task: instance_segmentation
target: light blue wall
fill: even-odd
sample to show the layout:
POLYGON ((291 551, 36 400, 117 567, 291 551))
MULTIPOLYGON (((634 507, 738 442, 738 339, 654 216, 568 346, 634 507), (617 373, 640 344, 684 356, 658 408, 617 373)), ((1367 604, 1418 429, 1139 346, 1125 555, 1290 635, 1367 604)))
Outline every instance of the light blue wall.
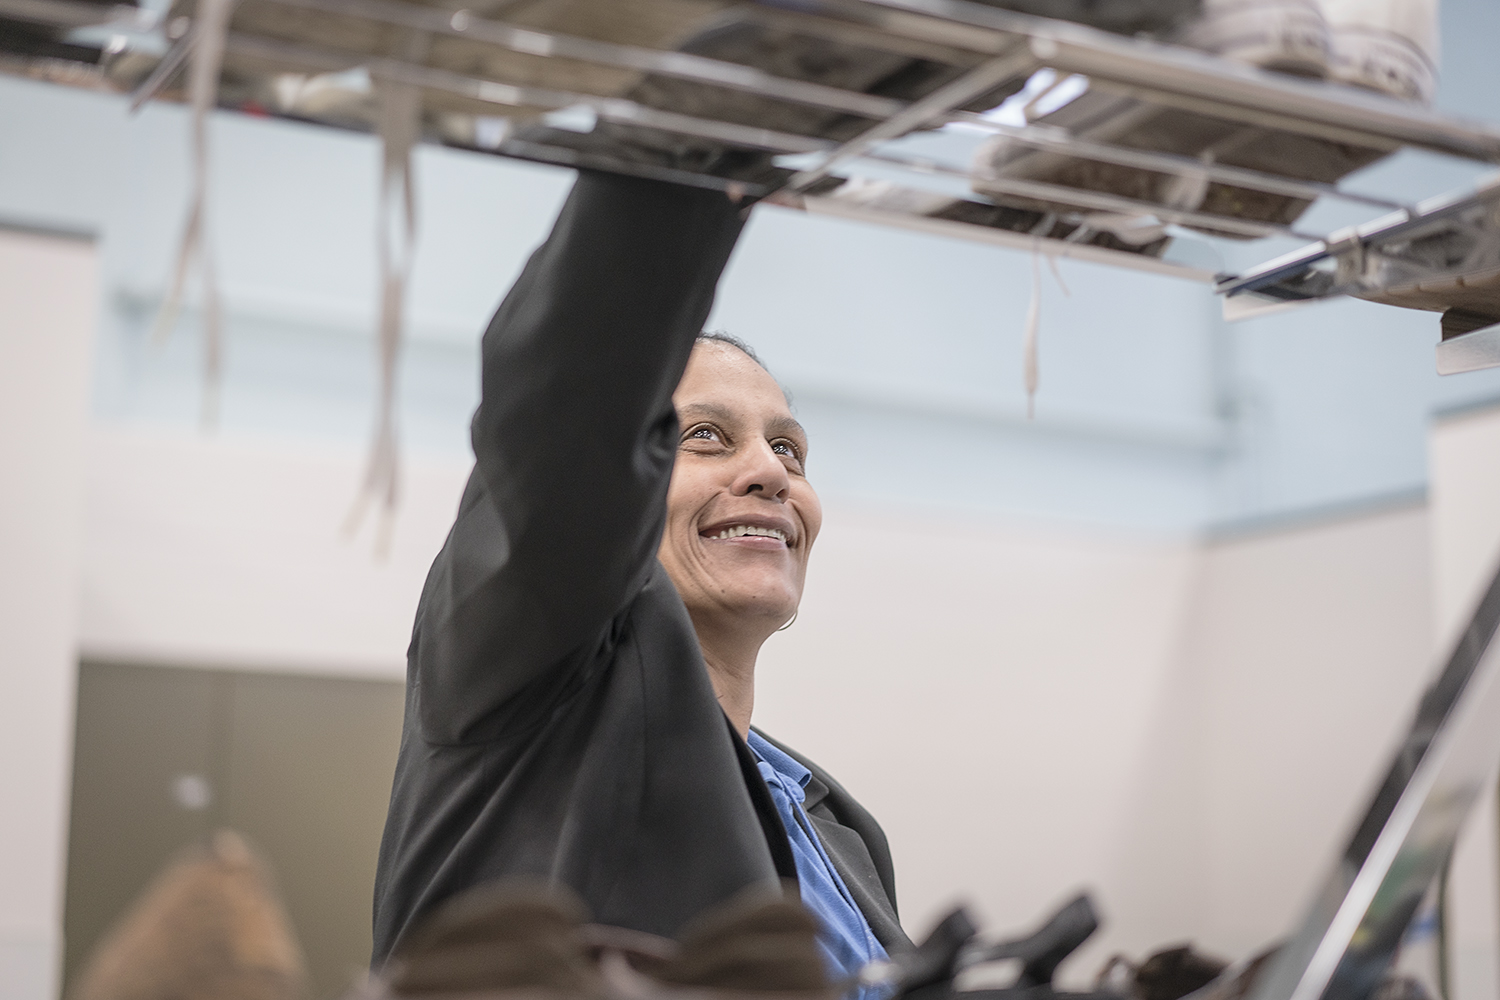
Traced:
MULTIPOLYGON (((1028 255, 763 207, 757 211, 726 276, 712 323, 751 340, 790 389, 814 440, 811 472, 825 493, 894 502, 1173 532, 1419 491, 1425 486, 1425 428, 1433 410, 1500 396, 1500 372, 1439 379, 1431 367, 1437 316, 1343 301, 1227 327, 1206 287, 1073 262, 1060 265, 1067 292, 1042 268, 1042 384, 1036 421, 1027 422, 1021 382, 1021 331, 1034 279, 1028 255)), ((372 414, 376 143, 369 137, 223 113, 213 118, 215 243, 230 319, 222 433, 364 443, 372 414)), ((190 425, 198 419, 198 347, 192 310, 164 350, 146 344, 146 331, 167 279, 187 185, 184 111, 160 105, 128 118, 120 98, 3 78, 0 87, 0 218, 97 230, 102 236, 103 309, 94 400, 100 420, 190 425)), ((476 338, 487 316, 547 227, 570 181, 566 172, 431 147, 418 153, 421 232, 402 385, 403 442, 412 452, 462 453, 477 389, 476 338)), ((1491 96, 1500 92, 1500 5, 1470 0, 1448 4, 1444 108, 1499 119, 1491 96)), ((1358 180, 1367 188, 1419 199, 1474 177, 1473 166, 1406 155, 1358 180)), ((1230 267, 1248 266, 1278 249, 1225 247, 1230 267)), ((1347 221, 1327 210, 1306 225, 1347 221)))

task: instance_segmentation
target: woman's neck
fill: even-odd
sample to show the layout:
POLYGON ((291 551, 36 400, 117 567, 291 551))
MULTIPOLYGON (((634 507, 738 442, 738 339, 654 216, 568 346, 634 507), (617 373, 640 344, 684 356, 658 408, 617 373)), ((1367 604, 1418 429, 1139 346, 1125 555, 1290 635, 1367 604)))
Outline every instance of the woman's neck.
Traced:
POLYGON ((767 636, 747 633, 739 629, 717 630, 709 623, 695 620, 695 626, 710 680, 723 711, 742 738, 748 738, 754 704, 755 669, 759 650, 767 636))
POLYGON ((752 664, 748 671, 723 664, 705 648, 704 655, 710 679, 721 707, 735 730, 743 738, 748 738, 754 703, 754 669, 752 664))

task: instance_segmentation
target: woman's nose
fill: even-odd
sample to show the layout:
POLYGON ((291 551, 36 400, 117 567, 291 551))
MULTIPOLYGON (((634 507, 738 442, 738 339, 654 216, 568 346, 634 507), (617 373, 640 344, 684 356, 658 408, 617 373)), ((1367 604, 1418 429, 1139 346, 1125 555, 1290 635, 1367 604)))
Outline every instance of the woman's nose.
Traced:
POLYGON ((745 449, 741 465, 737 470, 732 490, 735 495, 749 495, 755 493, 781 501, 786 500, 790 484, 788 473, 780 458, 773 452, 768 442, 760 441, 753 447, 745 449))

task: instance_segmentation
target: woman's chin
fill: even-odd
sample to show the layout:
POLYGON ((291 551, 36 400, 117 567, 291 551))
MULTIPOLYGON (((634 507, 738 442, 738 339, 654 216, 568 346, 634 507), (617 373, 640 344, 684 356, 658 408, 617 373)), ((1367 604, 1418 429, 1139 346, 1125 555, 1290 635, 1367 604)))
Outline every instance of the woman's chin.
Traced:
POLYGON ((795 613, 800 595, 784 583, 777 581, 775 586, 768 586, 762 581, 737 580, 724 583, 719 590, 719 605, 729 613, 747 620, 778 627, 795 613))

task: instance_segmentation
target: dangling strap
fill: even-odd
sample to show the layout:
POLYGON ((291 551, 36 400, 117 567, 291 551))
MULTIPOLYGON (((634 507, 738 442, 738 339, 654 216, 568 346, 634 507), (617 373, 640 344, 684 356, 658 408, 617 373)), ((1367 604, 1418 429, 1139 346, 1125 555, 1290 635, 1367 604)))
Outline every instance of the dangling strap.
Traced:
POLYGON ((412 85, 380 78, 375 80, 378 109, 378 128, 382 146, 382 167, 377 226, 380 290, 378 344, 380 383, 376 426, 364 480, 343 527, 350 536, 358 529, 371 498, 382 505, 376 531, 376 554, 381 558, 388 556, 399 495, 399 455, 396 426, 396 384, 406 289, 414 257, 416 222, 411 155, 421 131, 421 90, 412 85))
MULTIPOLYGON (((1032 269, 1033 273, 1032 294, 1025 324, 1023 342, 1023 376, 1027 399, 1027 420, 1034 419, 1036 395, 1039 383, 1038 337, 1041 287, 1039 258, 1044 255, 1039 244, 1033 244, 1032 269)), ((1046 253, 1047 264, 1064 296, 1070 296, 1070 290, 1064 281, 1054 254, 1046 253)))
POLYGON ((1032 256, 1032 268, 1033 274, 1032 293, 1024 328, 1023 347, 1023 377, 1027 400, 1027 420, 1034 420, 1035 398, 1039 383, 1038 335, 1041 290, 1040 275, 1040 251, 1034 248, 1032 256))
POLYGON ((193 182, 187 218, 180 243, 172 280, 153 327, 152 340, 158 344, 164 343, 177 323, 190 265, 197 259, 203 292, 204 372, 202 419, 205 428, 217 423, 222 367, 222 319, 221 304, 207 229, 207 207, 209 191, 208 117, 215 104, 233 0, 198 0, 194 44, 189 67, 189 92, 193 182))
POLYGON ((1063 278, 1060 271, 1056 254, 1049 253, 1045 255, 1050 269, 1060 289, 1065 297, 1070 297, 1070 291, 1063 278))

